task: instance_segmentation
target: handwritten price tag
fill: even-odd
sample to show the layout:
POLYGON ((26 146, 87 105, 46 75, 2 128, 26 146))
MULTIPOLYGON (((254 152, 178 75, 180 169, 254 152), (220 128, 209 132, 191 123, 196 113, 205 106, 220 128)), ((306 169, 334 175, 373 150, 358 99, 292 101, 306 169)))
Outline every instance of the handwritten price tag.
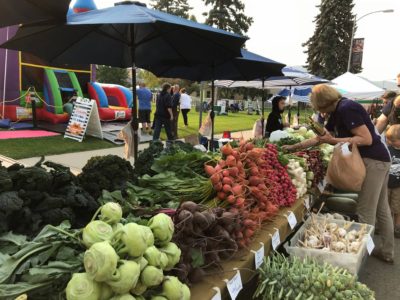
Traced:
POLYGON ((211 300, 221 300, 221 296, 220 289, 216 287, 213 289, 217 292, 216 293, 211 300))
POLYGON ((296 217, 293 212, 290 212, 290 213, 287 217, 289 225, 291 228, 293 230, 297 224, 297 220, 296 217))
POLYGON ((373 240, 370 234, 367 234, 367 250, 370 256, 372 252, 375 247, 374 241, 373 240))
POLYGON ((265 254, 265 250, 264 245, 263 243, 262 245, 257 251, 253 251, 255 254, 255 268, 257 269, 262 265, 265 254))
POLYGON ((276 230, 272 237, 272 246, 273 250, 276 250, 277 248, 280 244, 281 243, 280 238, 279 230, 276 230))
POLYGON ((235 276, 230 280, 227 283, 227 288, 232 300, 235 300, 239 293, 242 289, 243 287, 241 277, 239 270, 237 270, 237 272, 235 276))
POLYGON ((323 181, 322 181, 318 184, 318 188, 321 194, 325 191, 325 188, 327 184, 326 178, 324 178, 323 181))
POLYGON ((304 204, 307 210, 309 211, 311 207, 310 206, 310 197, 308 196, 306 196, 304 200, 304 204))

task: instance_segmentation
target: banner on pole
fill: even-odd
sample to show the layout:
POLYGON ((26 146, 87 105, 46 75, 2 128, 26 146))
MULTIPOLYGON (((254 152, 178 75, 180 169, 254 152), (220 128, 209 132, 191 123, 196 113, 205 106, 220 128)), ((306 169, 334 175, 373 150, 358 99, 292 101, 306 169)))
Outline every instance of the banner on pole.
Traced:
POLYGON ((351 62, 352 67, 361 67, 362 65, 362 61, 364 45, 364 38, 355 38, 353 41, 352 51, 351 62))

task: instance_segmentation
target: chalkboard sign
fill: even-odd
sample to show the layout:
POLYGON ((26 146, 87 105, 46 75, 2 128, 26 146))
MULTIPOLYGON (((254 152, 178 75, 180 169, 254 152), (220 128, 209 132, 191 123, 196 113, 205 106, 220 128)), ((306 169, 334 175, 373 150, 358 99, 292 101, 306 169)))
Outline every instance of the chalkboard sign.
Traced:
POLYGON ((60 87, 63 88, 73 88, 73 85, 68 73, 66 72, 61 72, 55 71, 55 75, 59 84, 60 87))

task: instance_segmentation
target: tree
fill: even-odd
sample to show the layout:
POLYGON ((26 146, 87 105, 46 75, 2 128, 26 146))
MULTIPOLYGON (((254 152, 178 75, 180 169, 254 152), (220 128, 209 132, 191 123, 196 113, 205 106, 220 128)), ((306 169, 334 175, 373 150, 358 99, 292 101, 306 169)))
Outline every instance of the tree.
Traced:
POLYGON ((162 80, 154 75, 154 74, 148 71, 142 69, 139 71, 138 78, 139 80, 144 82, 148 88, 153 89, 160 88, 162 84, 162 80))
POLYGON ((131 82, 129 80, 129 74, 128 69, 124 69, 112 67, 107 66, 99 65, 97 69, 97 71, 96 75, 97 81, 104 83, 116 84, 125 86, 129 87, 131 86, 131 82))
MULTIPOLYGON (((353 23, 355 16, 351 13, 354 6, 353 0, 322 0, 319 6, 320 12, 315 19, 316 26, 314 34, 303 46, 308 47, 305 52, 308 56, 307 61, 307 69, 312 73, 327 79, 332 79, 346 72, 347 68, 353 23)), ((360 72, 362 68, 352 68, 351 72, 356 73, 360 72)))
POLYGON ((152 4, 153 8, 184 18, 189 19, 189 11, 193 8, 188 4, 188 0, 152 0, 152 4))
POLYGON ((214 25, 221 29, 243 35, 247 33, 250 27, 253 22, 253 18, 249 17, 244 14, 244 10, 245 6, 243 2, 239 0, 203 0, 206 5, 211 5, 211 10, 207 13, 202 14, 207 17, 206 24, 210 25, 214 25))

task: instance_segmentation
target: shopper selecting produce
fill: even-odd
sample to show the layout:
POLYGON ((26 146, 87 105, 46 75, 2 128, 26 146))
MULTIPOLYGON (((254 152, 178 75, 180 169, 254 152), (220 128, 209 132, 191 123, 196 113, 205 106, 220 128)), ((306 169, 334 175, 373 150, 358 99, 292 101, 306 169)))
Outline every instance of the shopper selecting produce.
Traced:
POLYGON ((366 168, 366 177, 362 186, 358 201, 357 212, 360 222, 378 226, 381 232, 381 243, 377 243, 377 247, 373 254, 385 262, 393 264, 394 250, 393 223, 387 198, 388 194, 387 187, 390 165, 390 156, 388 150, 382 142, 365 110, 360 104, 342 97, 340 93, 335 89, 327 85, 322 84, 314 87, 311 96, 311 101, 314 108, 323 113, 327 113, 329 117, 324 134, 291 146, 283 146, 287 150, 293 150, 310 147, 322 143, 326 143, 334 145, 340 143, 348 143, 357 145, 366 168), (334 132, 334 136, 330 135, 334 132))
POLYGON ((282 118, 282 114, 284 111, 286 98, 282 96, 275 96, 272 100, 272 111, 268 116, 266 125, 265 136, 268 137, 273 132, 277 130, 282 130, 286 126, 285 125, 282 118))

